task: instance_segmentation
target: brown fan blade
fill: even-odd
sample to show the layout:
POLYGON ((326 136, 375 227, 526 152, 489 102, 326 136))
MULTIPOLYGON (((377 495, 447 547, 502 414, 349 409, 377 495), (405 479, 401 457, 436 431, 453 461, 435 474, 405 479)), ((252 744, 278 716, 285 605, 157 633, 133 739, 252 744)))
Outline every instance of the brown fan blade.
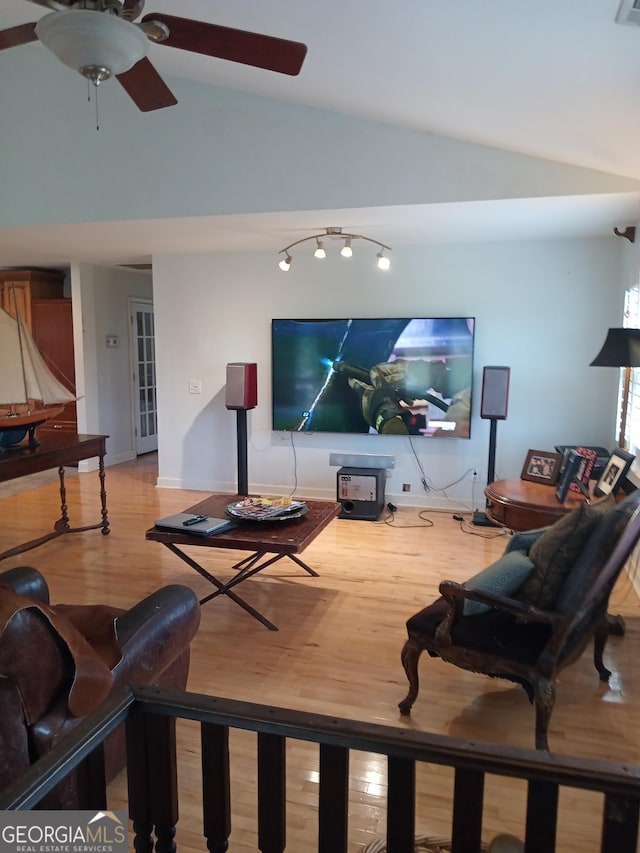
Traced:
POLYGON ((118 80, 131 98, 141 111, 146 112, 165 108, 177 104, 177 100, 162 79, 147 57, 140 60, 129 70, 116 76, 118 80))
POLYGON ((163 14, 152 13, 142 18, 142 23, 149 21, 157 21, 165 24, 169 29, 168 39, 157 43, 185 50, 294 76, 299 73, 307 51, 306 44, 269 36, 163 14))
POLYGON ((0 50, 2 50, 38 40, 35 30, 35 23, 27 23, 15 27, 0 31, 0 50))

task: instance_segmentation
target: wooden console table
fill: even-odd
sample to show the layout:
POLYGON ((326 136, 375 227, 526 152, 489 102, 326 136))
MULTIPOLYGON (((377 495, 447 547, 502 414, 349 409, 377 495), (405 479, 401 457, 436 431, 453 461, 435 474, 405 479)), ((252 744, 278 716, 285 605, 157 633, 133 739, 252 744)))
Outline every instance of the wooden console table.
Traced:
POLYGON ((106 452, 106 440, 109 436, 99 435, 78 435, 53 432, 44 436, 37 447, 19 446, 0 451, 0 483, 13 479, 48 470, 58 467, 60 485, 61 517, 55 522, 53 531, 49 533, 0 553, 0 560, 16 555, 36 547, 52 539, 64 534, 100 528, 103 535, 109 535, 109 526, 106 501, 104 459, 106 452), (100 487, 101 521, 95 524, 79 527, 71 527, 69 522, 64 475, 65 466, 76 465, 80 460, 99 457, 99 467, 98 471, 100 487))
POLYGON ((551 525, 564 515, 580 505, 584 500, 583 496, 570 491, 565 503, 560 503, 557 498, 555 486, 528 481, 516 478, 495 481, 485 488, 485 495, 487 500, 486 513, 490 520, 516 531, 522 531, 551 525))

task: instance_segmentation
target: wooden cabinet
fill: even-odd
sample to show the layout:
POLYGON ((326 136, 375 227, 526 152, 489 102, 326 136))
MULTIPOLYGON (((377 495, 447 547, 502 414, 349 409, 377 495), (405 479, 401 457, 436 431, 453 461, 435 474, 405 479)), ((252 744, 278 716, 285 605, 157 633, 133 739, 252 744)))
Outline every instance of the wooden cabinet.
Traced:
MULTIPOLYGON (((71 299, 36 299, 31 301, 32 323, 32 334, 49 368, 58 381, 75 394, 75 367, 73 337, 72 304, 71 299)), ((43 432, 59 430, 77 433, 77 414, 75 400, 65 405, 63 412, 55 418, 49 420, 38 429, 43 432)))
POLYGON ((62 299, 64 295, 64 273, 56 270, 0 270, 0 303, 4 311, 15 318, 20 313, 29 329, 33 332, 32 317, 32 301, 36 299, 62 299))
MULTIPOLYGON (((75 366, 73 340, 72 307, 71 300, 64 298, 64 273, 56 270, 31 269, 27 270, 0 270, 0 305, 12 317, 21 314, 49 368, 56 378, 75 394, 75 366)), ((57 418, 49 420, 37 430, 44 432, 53 430, 77 433, 77 422, 76 403, 72 402, 66 405, 63 411, 57 418)))

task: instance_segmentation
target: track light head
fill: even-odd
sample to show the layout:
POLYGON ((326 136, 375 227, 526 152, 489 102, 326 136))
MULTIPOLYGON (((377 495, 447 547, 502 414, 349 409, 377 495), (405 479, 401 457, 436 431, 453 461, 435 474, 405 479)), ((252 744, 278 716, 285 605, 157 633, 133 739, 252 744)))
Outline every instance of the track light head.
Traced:
POLYGON ((292 258, 290 254, 286 251, 286 256, 279 263, 279 268, 283 271, 289 271, 292 262, 292 258))
POLYGON ((320 259, 324 259, 326 256, 326 252, 324 248, 323 242, 318 238, 316 238, 317 246, 316 250, 314 252, 314 257, 320 259))
POLYGON ((385 256, 383 250, 377 254, 377 264, 379 269, 384 270, 388 270, 390 267, 390 261, 389 257, 385 256))
POLYGON ((353 253, 351 245, 351 237, 347 237, 343 246, 340 252, 341 256, 349 258, 352 257, 353 253))

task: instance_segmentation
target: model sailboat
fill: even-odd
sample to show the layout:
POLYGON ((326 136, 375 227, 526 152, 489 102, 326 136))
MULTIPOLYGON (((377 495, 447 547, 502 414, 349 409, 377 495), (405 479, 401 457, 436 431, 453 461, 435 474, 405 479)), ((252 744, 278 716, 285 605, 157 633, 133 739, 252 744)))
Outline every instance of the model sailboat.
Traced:
POLYGON ((22 442, 28 432, 28 447, 36 446, 35 428, 61 413, 64 405, 77 399, 53 374, 47 365, 21 316, 16 320, 0 308, 0 451, 22 442))

